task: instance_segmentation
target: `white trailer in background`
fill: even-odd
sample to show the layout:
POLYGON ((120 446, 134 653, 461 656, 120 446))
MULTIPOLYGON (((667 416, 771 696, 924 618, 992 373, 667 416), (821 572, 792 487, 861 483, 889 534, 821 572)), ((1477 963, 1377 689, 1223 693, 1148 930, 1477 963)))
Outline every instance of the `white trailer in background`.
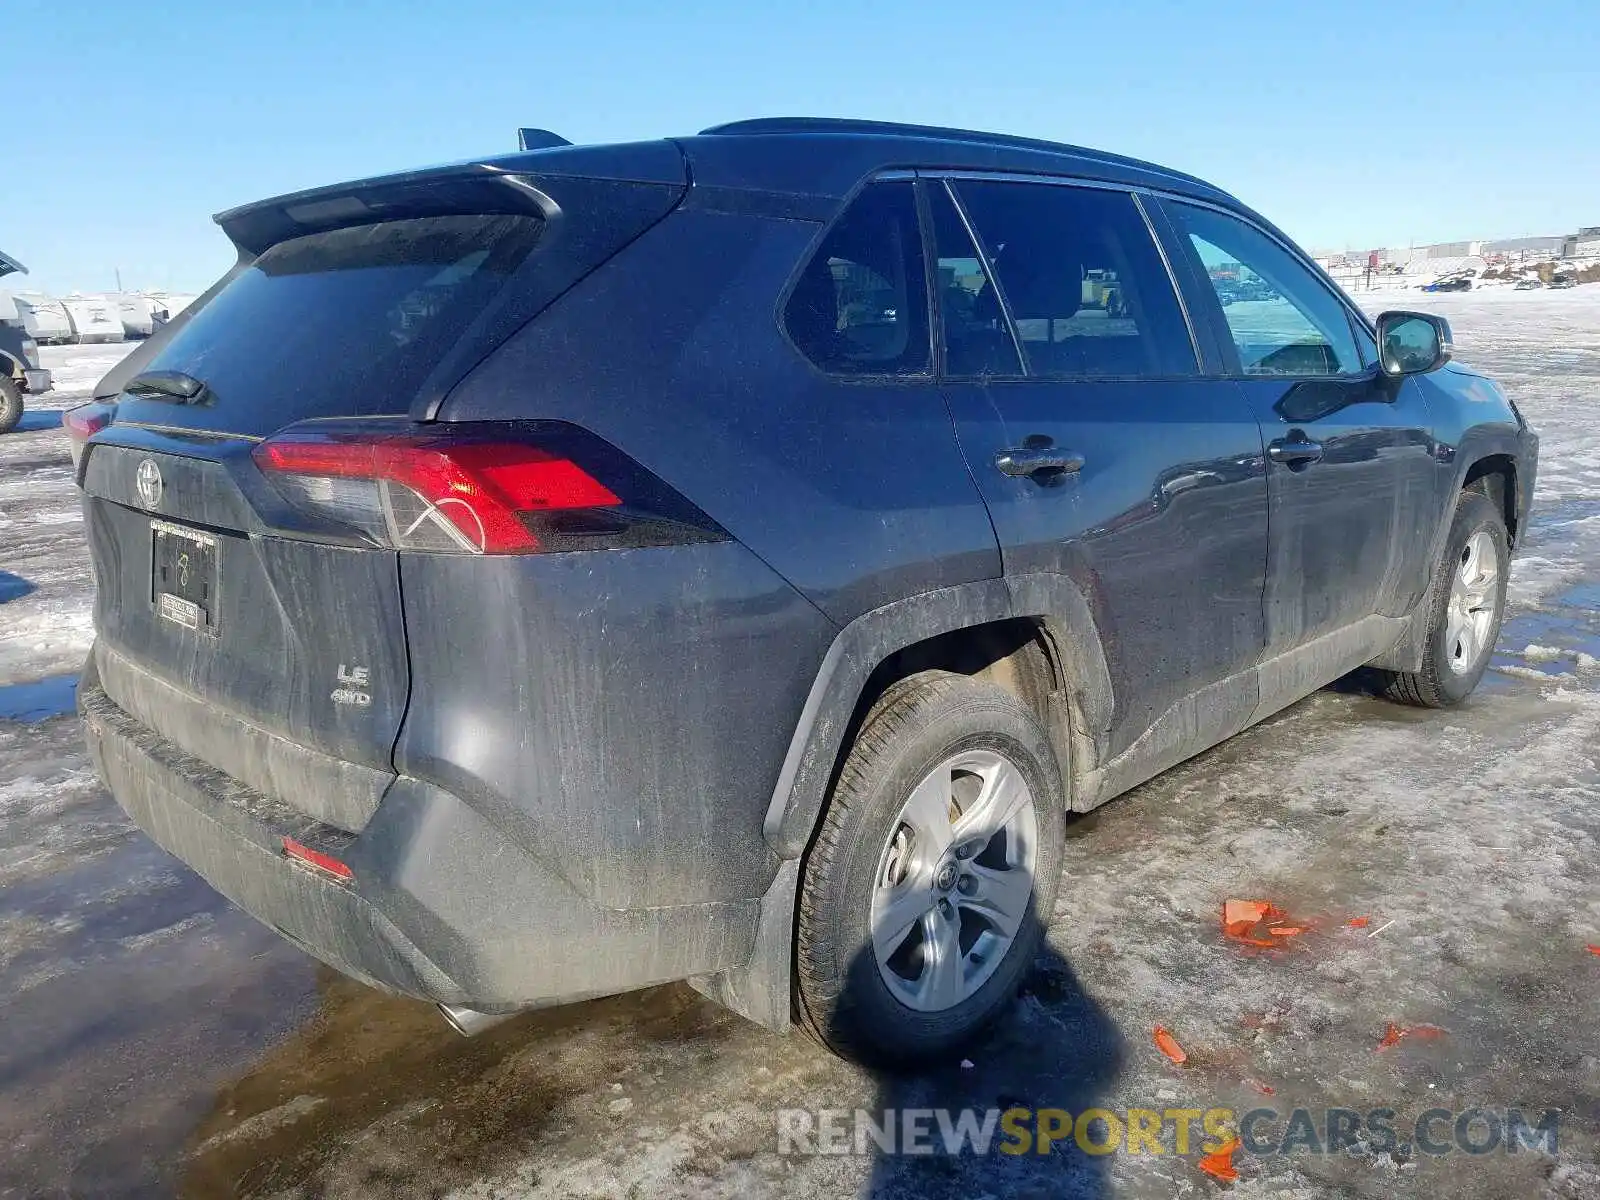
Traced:
POLYGON ((149 295, 142 293, 123 293, 115 297, 124 334, 127 339, 140 339, 150 336, 154 327, 154 303, 149 295))
POLYGON ((65 307, 58 301, 39 292, 18 292, 13 295, 17 316, 30 337, 38 344, 57 344, 71 342, 74 336, 72 324, 65 307))
POLYGON ((152 307, 153 323, 157 327, 167 322, 187 308, 198 297, 193 294, 158 292, 146 293, 152 307))
POLYGON ((64 298, 62 302, 71 320, 76 342, 82 344, 124 341, 124 331, 116 298, 99 295, 84 296, 75 294, 64 298))

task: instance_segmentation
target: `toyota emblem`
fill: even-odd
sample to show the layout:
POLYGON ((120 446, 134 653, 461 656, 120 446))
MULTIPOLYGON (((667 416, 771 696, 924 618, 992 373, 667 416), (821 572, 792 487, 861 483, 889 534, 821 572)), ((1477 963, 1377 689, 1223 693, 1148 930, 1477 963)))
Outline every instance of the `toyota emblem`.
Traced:
POLYGON ((145 507, 152 510, 158 507, 163 493, 163 479, 156 461, 147 458, 140 463, 136 473, 136 490, 145 507))

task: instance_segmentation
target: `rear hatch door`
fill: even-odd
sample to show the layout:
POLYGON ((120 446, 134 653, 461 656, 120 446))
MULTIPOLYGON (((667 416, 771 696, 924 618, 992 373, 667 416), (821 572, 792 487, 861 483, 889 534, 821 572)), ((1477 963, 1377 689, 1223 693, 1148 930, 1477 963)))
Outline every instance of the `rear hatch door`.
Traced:
POLYGON ((88 438, 80 468, 97 587, 95 668, 112 701, 189 753, 254 788, 341 829, 360 830, 393 778, 392 749, 410 695, 398 557, 353 527, 291 506, 250 456, 262 439, 291 425, 355 418, 411 419, 555 295, 668 211, 682 192, 677 186, 586 180, 494 176, 375 186, 231 214, 242 263, 181 322, 158 335, 101 393, 113 405, 110 423, 88 438), (269 228, 264 248, 248 242, 269 228))

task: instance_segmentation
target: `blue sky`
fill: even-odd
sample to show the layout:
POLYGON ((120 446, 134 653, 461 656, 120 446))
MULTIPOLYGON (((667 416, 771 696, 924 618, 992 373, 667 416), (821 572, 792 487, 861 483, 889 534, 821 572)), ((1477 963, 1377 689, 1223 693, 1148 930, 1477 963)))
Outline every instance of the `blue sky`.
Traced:
POLYGON ((1600 9, 1593 0, 1254 2, 1127 0, 1041 4, 813 0, 780 4, 725 0, 569 4, 543 0, 347 0, 207 1, 6 0, 8 180, 0 191, 0 247, 31 266, 34 282, 58 291, 111 289, 117 267, 126 286, 200 289, 232 258, 210 213, 284 190, 512 148, 517 125, 544 125, 577 142, 683 134, 720 121, 756 115, 840 115, 958 125, 1058 139, 1153 159, 1224 185, 1311 247, 1361 248, 1472 237, 1562 233, 1600 220, 1600 9))

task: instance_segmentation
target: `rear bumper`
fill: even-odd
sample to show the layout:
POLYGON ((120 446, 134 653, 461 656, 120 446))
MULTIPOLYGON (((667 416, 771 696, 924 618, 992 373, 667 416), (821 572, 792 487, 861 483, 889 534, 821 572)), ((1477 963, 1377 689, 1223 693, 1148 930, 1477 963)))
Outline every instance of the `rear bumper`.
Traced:
POLYGON ((341 832, 259 793, 185 752, 120 709, 102 689, 91 658, 77 693, 90 751, 106 785, 130 817, 159 845, 189 865, 223 895, 322 961, 383 990, 491 1013, 576 1001, 742 965, 754 946, 758 900, 635 910, 602 909, 577 893, 553 870, 517 846, 456 796, 417 780, 398 777, 372 820, 358 836, 341 832), (332 854, 352 868, 356 881, 348 885, 293 863, 282 852, 285 835, 332 854))

